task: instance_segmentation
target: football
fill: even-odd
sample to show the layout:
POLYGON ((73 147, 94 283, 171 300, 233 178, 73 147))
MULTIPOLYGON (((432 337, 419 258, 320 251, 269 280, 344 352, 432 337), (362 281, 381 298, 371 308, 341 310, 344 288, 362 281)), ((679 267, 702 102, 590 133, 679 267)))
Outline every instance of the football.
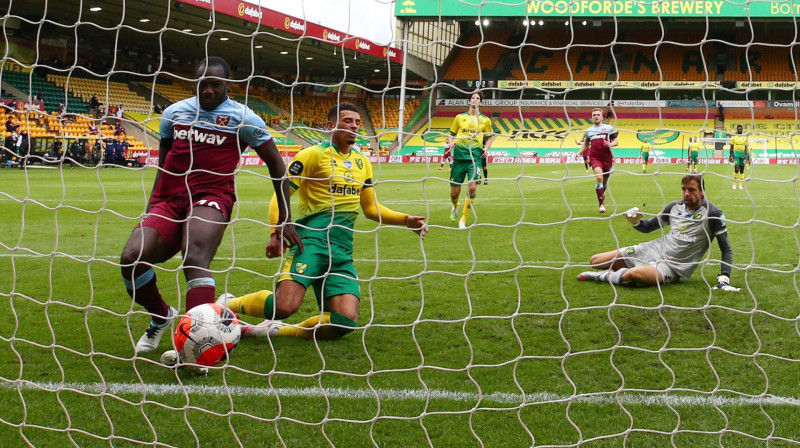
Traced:
POLYGON ((227 307, 213 303, 207 303, 195 307, 188 311, 178 322, 173 337, 175 346, 181 362, 198 364, 204 366, 214 366, 226 361, 239 342, 241 335, 241 329, 236 315, 227 307))

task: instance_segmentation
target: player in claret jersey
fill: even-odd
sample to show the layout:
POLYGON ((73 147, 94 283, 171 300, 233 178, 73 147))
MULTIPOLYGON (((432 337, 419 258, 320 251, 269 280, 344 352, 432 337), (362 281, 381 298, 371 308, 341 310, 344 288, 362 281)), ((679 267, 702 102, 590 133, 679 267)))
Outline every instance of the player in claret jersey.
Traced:
POLYGON ((159 166, 145 217, 135 228, 123 250, 120 261, 123 280, 128 294, 152 315, 152 321, 136 345, 137 354, 156 350, 164 333, 168 331, 169 321, 177 315, 177 310, 164 301, 157 286, 153 265, 167 261, 180 251, 183 255, 183 272, 187 281, 186 310, 204 303, 213 303, 216 297, 215 286, 209 267, 221 241, 235 202, 234 174, 243 150, 250 146, 267 163, 280 206, 279 231, 286 244, 302 248, 301 239, 290 222, 288 182, 284 179, 286 169, 280 154, 262 119, 246 106, 231 100, 227 95, 228 81, 231 77, 229 64, 223 58, 209 57, 197 67, 197 96, 173 104, 164 111, 160 123, 159 166))
POLYGON ((596 177, 595 189, 599 206, 599 213, 605 213, 606 210, 604 205, 605 193, 608 187, 608 182, 613 164, 613 155, 612 148, 618 145, 617 133, 611 125, 603 123, 603 111, 599 108, 594 108, 591 117, 594 125, 587 129, 578 155, 581 156, 588 152, 591 165, 596 177))
POLYGON ((452 155, 451 151, 454 143, 452 138, 448 137, 446 142, 444 146, 444 153, 438 170, 442 170, 444 163, 448 163, 449 169, 452 169, 452 155))

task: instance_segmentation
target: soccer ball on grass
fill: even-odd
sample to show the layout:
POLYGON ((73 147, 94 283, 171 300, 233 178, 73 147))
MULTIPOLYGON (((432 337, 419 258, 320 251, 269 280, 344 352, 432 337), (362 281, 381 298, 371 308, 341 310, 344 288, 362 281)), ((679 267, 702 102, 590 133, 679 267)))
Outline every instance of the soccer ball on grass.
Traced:
POLYGON ((178 321, 173 338, 180 362, 197 364, 203 366, 214 366, 226 361, 231 353, 236 347, 241 337, 241 328, 236 315, 227 307, 213 303, 207 303, 195 307, 190 310, 178 321))

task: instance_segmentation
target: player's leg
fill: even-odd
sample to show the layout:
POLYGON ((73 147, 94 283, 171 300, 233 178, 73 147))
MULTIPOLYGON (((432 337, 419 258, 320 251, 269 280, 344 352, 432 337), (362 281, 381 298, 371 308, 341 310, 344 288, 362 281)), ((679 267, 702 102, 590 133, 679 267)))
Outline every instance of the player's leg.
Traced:
POLYGON ((211 263, 222 240, 228 221, 227 217, 229 208, 223 203, 208 199, 204 199, 199 201, 195 201, 195 205, 191 210, 184 228, 182 247, 184 265, 183 272, 187 281, 186 304, 187 311, 201 304, 214 302, 216 298, 215 282, 209 269, 211 263), (205 205, 199 205, 203 200, 205 205))
POLYGON ((325 244, 314 244, 314 240, 306 239, 303 252, 298 252, 297 248, 291 248, 280 270, 280 274, 275 292, 264 290, 225 300, 222 295, 217 303, 224 304, 237 313, 270 320, 287 318, 295 313, 300 307, 307 290, 312 285, 317 293, 322 280, 326 278, 328 268, 331 264, 331 256, 329 247, 325 244))
POLYGON ((307 289, 306 285, 291 279, 284 279, 279 282, 275 292, 264 290, 246 294, 239 297, 221 296, 217 302, 228 307, 237 314, 270 320, 283 319, 291 316, 300 308, 307 289))
POLYGON ((450 174, 451 198, 452 206, 450 214, 450 221, 455 222, 458 218, 459 197, 461 193, 461 187, 465 179, 472 179, 469 176, 469 167, 473 164, 463 161, 454 161, 452 167, 450 174))
POLYGON ((461 185, 454 185, 456 186, 451 185, 451 199, 452 207, 450 213, 450 220, 454 222, 458 219, 459 196, 461 192, 461 185))
POLYGON ((627 267, 621 253, 618 249, 606 252, 600 253, 593 255, 590 259, 590 264, 593 268, 601 271, 585 271, 578 275, 577 279, 580 281, 608 281, 606 277, 614 271, 627 267))
POLYGON ((743 161, 738 165, 739 169, 739 179, 738 188, 743 191, 743 186, 745 175, 745 170, 744 161, 743 161))
POLYGON ((163 335, 168 332, 167 328, 171 318, 177 315, 177 311, 165 302, 158 288, 156 274, 151 265, 166 261, 177 252, 169 242, 165 241, 158 229, 147 224, 157 224, 155 220, 160 220, 166 235, 172 235, 173 243, 179 236, 179 222, 171 226, 163 219, 153 218, 152 216, 145 220, 144 225, 136 227, 127 241, 120 257, 121 273, 128 295, 151 315, 151 322, 145 332, 138 341, 135 349, 137 353, 146 353, 156 350, 163 335))
POLYGON ((742 185, 744 180, 744 162, 739 160, 735 160, 733 167, 733 188, 735 189, 738 182, 740 191, 744 189, 742 185))
POLYGON ((466 223, 468 218, 473 212, 474 204, 476 199, 478 180, 474 180, 469 183, 468 188, 468 195, 465 199, 463 211, 461 216, 459 220, 459 228, 466 228, 466 223))
POLYGON ((605 212, 604 204, 606 185, 606 179, 603 168, 602 164, 592 161, 593 169, 595 176, 595 190, 598 202, 600 214, 605 212))
POLYGON ((357 295, 348 293, 335 295, 326 301, 326 306, 323 311, 310 317, 296 325, 283 325, 278 328, 274 335, 285 337, 292 337, 304 339, 331 340, 338 339, 350 333, 358 326, 357 321, 360 301, 357 295))
MULTIPOLYGON (((649 265, 644 265, 626 269, 624 273, 622 273, 618 284, 634 284, 642 286, 655 286, 664 282, 664 276, 655 266, 649 265)), ((610 279, 611 283, 617 283, 610 279)))
POLYGON ((482 158, 482 169, 483 175, 484 185, 488 184, 488 161, 486 157, 482 158))
POLYGON ((353 264, 351 251, 341 250, 332 247, 328 255, 330 260, 324 264, 328 272, 320 272, 320 277, 314 284, 314 290, 320 312, 313 315, 296 325, 279 325, 271 335, 293 337, 305 339, 329 340, 341 338, 357 327, 357 323, 360 300, 360 286, 355 268, 353 264))
POLYGON ((617 270, 626 266, 624 259, 621 259, 622 255, 618 249, 606 252, 600 253, 593 255, 590 259, 590 265, 596 269, 608 269, 617 270))

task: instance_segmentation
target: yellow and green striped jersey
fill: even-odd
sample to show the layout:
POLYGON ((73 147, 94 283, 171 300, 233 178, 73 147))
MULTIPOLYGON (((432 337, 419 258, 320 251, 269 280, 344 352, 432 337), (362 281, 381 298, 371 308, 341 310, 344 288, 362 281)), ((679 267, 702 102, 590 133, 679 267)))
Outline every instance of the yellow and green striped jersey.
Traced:
POLYGON ((689 148, 690 152, 694 154, 699 154, 701 149, 701 143, 697 142, 694 142, 690 143, 689 148))
POLYGON ((640 153, 649 153, 651 149, 651 144, 647 142, 643 142, 641 145, 640 153))
POLYGON ((300 218, 296 220, 298 234, 304 238, 319 238, 352 246, 352 230, 360 208, 360 198, 362 189, 372 187, 373 170, 370 161, 359 151, 351 148, 347 154, 342 154, 330 141, 304 149, 295 155, 288 168, 290 184, 299 197, 300 218))
POLYGON ((484 141, 492 135, 491 119, 482 114, 476 116, 471 115, 467 112, 456 116, 451 127, 450 131, 454 138, 454 147, 452 154, 454 160, 478 160, 482 157, 484 141))
POLYGON ((731 138, 731 146, 733 150, 733 156, 736 158, 744 158, 747 144, 747 137, 743 135, 737 135, 731 138))

